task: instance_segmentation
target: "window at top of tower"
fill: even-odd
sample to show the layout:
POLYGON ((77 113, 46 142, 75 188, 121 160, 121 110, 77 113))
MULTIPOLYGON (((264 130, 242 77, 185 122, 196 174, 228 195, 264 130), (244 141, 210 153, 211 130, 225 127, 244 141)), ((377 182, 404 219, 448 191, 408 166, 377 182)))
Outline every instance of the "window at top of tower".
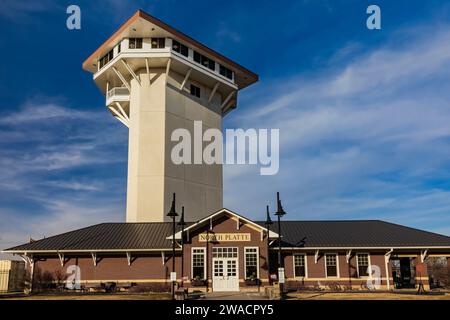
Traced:
POLYGON ((165 38, 151 38, 151 45, 152 49, 160 49, 165 48, 165 38))
POLYGON ((143 38, 129 38, 129 49, 142 49, 143 38))
POLYGON ((220 74, 231 80, 233 79, 233 71, 228 68, 224 67, 225 66, 220 65, 220 74))
POLYGON ((110 51, 99 60, 99 64, 100 68, 101 68, 107 64, 108 62, 112 60, 114 55, 113 53, 113 49, 110 50, 110 51))
POLYGON ((195 51, 194 52, 194 61, 214 71, 215 69, 215 61, 195 51))
POLYGON ((187 57, 189 56, 189 50, 187 46, 175 40, 173 40, 172 43, 172 50, 181 54, 187 57))

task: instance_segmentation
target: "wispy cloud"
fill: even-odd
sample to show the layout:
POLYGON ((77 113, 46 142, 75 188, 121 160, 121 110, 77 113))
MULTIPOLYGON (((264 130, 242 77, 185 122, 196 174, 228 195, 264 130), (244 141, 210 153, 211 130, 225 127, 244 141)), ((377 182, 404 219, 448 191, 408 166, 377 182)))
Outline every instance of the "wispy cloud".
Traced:
POLYGON ((0 248, 10 247, 26 241, 27 237, 39 238, 103 221, 120 221, 124 219, 126 167, 127 153, 127 130, 107 112, 86 111, 66 107, 56 103, 27 103, 16 111, 2 113, 0 119, 0 215, 0 248))
POLYGON ((329 63, 327 69, 318 73, 301 74, 285 80, 280 86, 270 82, 259 89, 266 92, 268 84, 275 95, 269 100, 256 100, 248 111, 235 115, 230 126, 280 128, 280 174, 275 177, 261 177, 251 168, 236 170, 225 168, 225 203, 239 210, 263 217, 265 203, 261 203, 261 199, 273 200, 274 191, 282 190, 291 219, 350 218, 382 218, 435 230, 442 230, 442 225, 449 225, 450 200, 447 196, 449 185, 445 182, 450 175, 450 130, 449 125, 450 76, 447 71, 450 67, 450 26, 439 25, 430 36, 429 27, 418 28, 408 35, 408 43, 397 42, 395 36, 386 44, 365 53, 357 43, 343 49, 343 54, 330 60, 340 60, 340 64, 329 63), (244 198, 240 190, 247 190, 244 198))

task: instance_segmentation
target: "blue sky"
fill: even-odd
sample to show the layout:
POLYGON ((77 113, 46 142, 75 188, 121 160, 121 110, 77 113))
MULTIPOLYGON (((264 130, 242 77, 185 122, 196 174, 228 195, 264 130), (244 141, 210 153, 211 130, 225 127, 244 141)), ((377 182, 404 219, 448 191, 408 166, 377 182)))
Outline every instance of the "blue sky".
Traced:
POLYGON ((90 75, 81 69, 81 62, 139 7, 260 74, 259 83, 241 92, 239 107, 225 118, 224 126, 228 128, 280 128, 280 173, 275 176, 260 176, 258 167, 247 166, 226 166, 224 173, 224 205, 229 208, 255 219, 264 219, 265 204, 274 205, 274 193, 280 190, 289 219, 381 219, 450 235, 450 5, 443 1, 257 1, 174 1, 27 1, 3 0, 0 4, 1 55, 0 88, 0 249, 27 241, 29 235, 38 238, 104 221, 123 221, 125 216, 127 143, 127 129, 111 117, 90 75), (82 30, 70 31, 65 27, 66 9, 69 4, 79 4, 82 14, 82 30), (379 4, 382 14, 382 30, 370 31, 365 26, 368 4, 379 4))

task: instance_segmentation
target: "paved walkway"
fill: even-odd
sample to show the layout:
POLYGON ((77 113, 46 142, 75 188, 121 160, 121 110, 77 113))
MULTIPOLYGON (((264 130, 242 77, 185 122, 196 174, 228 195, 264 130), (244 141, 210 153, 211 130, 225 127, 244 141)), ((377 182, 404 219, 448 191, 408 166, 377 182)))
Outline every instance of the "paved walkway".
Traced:
POLYGON ((267 299, 263 294, 255 292, 247 292, 249 293, 243 292, 212 292, 210 293, 204 293, 198 298, 201 300, 265 300, 267 299))

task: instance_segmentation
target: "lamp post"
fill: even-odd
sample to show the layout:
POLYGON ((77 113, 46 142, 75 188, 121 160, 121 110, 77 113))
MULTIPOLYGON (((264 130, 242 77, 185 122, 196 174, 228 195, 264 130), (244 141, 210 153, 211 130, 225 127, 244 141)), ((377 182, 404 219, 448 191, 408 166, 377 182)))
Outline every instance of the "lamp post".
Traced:
MULTIPOLYGON (((172 245, 172 272, 175 272, 175 240, 176 226, 175 219, 178 215, 175 208, 176 204, 176 197, 175 193, 173 193, 173 197, 172 204, 170 210, 167 215, 168 217, 172 219, 173 224, 172 245)), ((173 301, 175 298, 175 291, 174 286, 176 281, 172 280, 171 283, 172 283, 171 287, 172 299, 173 301)), ((172 279, 172 274, 171 277, 172 279)))
POLYGON ((269 285, 271 280, 270 275, 270 254, 269 245, 270 247, 270 242, 269 237, 270 227, 273 223, 270 217, 269 208, 268 204, 266 207, 266 213, 267 215, 265 224, 267 229, 267 259, 266 257, 267 265, 268 277, 269 285))
POLYGON ((184 206, 182 206, 182 211, 180 219, 177 225, 181 227, 181 251, 182 249, 181 256, 181 284, 183 288, 184 286, 183 278, 184 276, 184 229, 186 225, 184 218, 184 206))
POLYGON ((278 220, 278 246, 279 244, 278 253, 278 257, 279 277, 279 281, 280 299, 284 299, 284 279, 280 282, 280 273, 283 272, 283 277, 284 278, 284 272, 283 268, 281 252, 281 217, 285 215, 286 213, 283 209, 279 195, 279 192, 277 192, 277 212, 274 214, 277 216, 278 220))

